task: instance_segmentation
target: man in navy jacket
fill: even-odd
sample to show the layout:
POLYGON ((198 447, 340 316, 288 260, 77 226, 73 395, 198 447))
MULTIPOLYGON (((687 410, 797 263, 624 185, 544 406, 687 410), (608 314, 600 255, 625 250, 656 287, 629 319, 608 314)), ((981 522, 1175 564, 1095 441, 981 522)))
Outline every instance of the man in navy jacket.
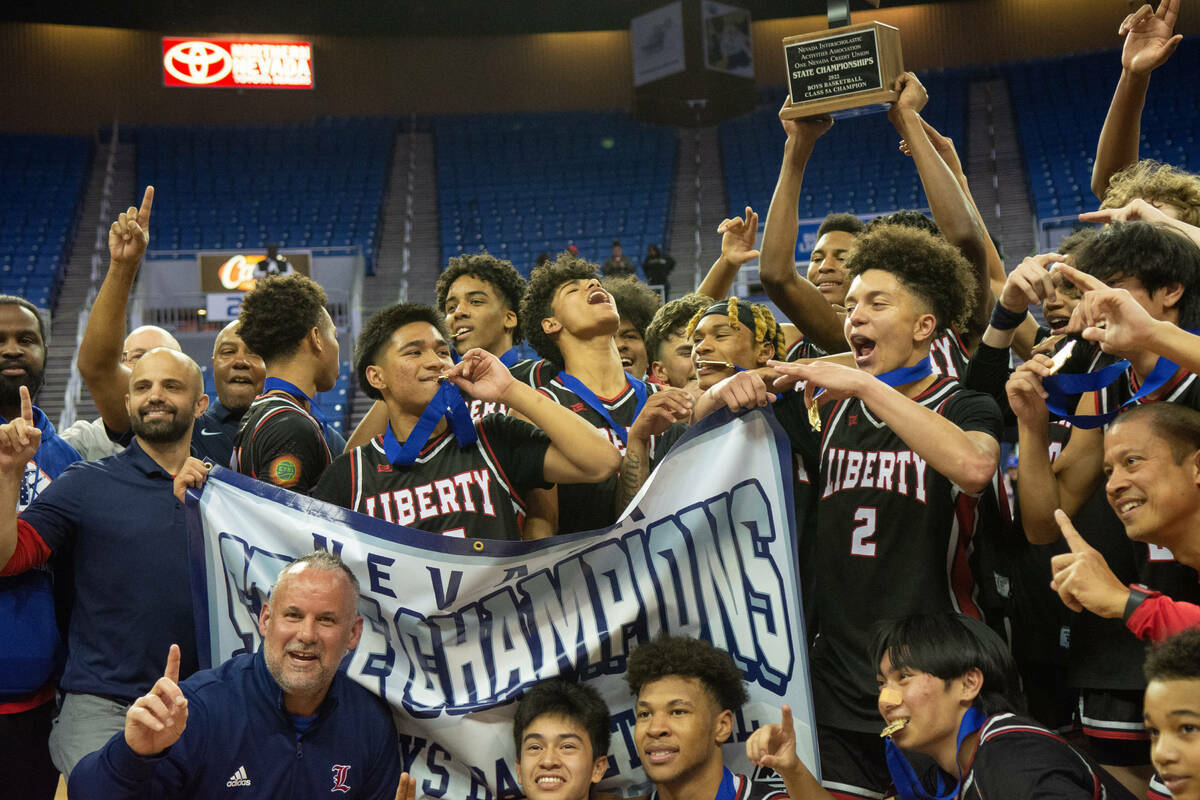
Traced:
POLYGON ((296 560, 282 571, 259 617, 263 643, 257 653, 236 656, 213 670, 202 671, 178 685, 179 649, 172 645, 163 677, 127 711, 124 731, 115 735, 102 749, 82 759, 70 776, 70 794, 91 798, 193 797, 284 798, 329 797, 333 791, 347 798, 393 798, 401 774, 394 725, 387 705, 337 670, 342 657, 359 642, 364 621, 357 613, 359 583, 338 557, 319 550, 296 560))

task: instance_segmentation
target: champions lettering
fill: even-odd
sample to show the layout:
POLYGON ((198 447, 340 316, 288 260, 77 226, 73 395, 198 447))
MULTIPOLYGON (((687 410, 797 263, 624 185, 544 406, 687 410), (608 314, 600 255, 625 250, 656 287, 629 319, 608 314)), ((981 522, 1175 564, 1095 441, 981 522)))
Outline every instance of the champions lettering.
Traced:
MULTIPOLYGON (((580 552, 564 556, 551 568, 524 575, 520 567, 511 568, 493 591, 462 607, 449 610, 461 586, 462 572, 427 567, 433 595, 449 613, 426 616, 402 606, 389 615, 381 602, 375 614, 365 613, 368 624, 386 639, 389 652, 378 657, 369 672, 379 680, 378 692, 416 718, 469 713, 510 700, 536 681, 570 670, 584 678, 623 674, 629 649, 663 631, 705 637, 732 655, 748 678, 781 693, 791 679, 795 660, 783 577, 770 557, 769 544, 788 531, 776 527, 775 515, 758 481, 746 481, 728 492, 595 545, 582 540, 580 552)), ((391 558, 368 553, 363 595, 395 598, 398 590, 412 591, 415 570, 391 558)), ((336 548, 336 544, 319 538, 315 546, 336 548)))

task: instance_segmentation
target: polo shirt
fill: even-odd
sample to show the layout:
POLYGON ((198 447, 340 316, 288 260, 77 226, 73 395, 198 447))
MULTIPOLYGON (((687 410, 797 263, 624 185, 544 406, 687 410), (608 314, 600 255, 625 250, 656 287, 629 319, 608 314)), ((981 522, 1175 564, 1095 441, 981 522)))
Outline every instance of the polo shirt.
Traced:
POLYGON ((173 478, 144 451, 136 439, 125 451, 97 462, 76 462, 44 489, 18 517, 18 547, 1 574, 16 574, 46 561, 51 555, 72 557, 75 593, 68 636, 68 658, 60 686, 66 692, 96 694, 130 701, 146 692, 162 674, 162 664, 172 642, 181 646, 181 678, 198 668, 188 564, 184 507, 173 496, 173 478))
POLYGON ((234 441, 241 426, 242 419, 247 409, 232 411, 221 404, 219 400, 214 398, 204 413, 195 421, 191 444, 192 453, 198 458, 210 461, 214 464, 225 467, 229 466, 233 451, 234 441))

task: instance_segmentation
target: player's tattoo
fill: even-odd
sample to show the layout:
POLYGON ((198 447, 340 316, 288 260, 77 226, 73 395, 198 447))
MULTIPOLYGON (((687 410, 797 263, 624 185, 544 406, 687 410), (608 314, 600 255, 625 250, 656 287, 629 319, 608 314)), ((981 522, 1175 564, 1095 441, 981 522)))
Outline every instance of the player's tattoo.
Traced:
POLYGON ((646 478, 645 469, 648 459, 644 459, 635 452, 633 448, 628 447, 622 460, 616 497, 616 513, 620 514, 637 493, 646 478))

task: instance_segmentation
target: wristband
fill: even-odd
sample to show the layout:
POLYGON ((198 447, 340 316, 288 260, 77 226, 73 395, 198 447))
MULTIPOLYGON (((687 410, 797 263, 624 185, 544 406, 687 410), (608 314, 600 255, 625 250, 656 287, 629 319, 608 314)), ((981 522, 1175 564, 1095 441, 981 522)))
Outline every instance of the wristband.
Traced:
POLYGON ((1141 604, 1147 599, 1158 594, 1142 586, 1135 584, 1129 586, 1130 594, 1126 603, 1122 618, 1123 622, 1127 622, 1141 604))
POLYGON ((1028 312, 1014 312, 1007 309, 998 300, 994 307, 989 323, 992 328, 999 331, 1005 331, 1012 330, 1020 326, 1024 321, 1028 312))

